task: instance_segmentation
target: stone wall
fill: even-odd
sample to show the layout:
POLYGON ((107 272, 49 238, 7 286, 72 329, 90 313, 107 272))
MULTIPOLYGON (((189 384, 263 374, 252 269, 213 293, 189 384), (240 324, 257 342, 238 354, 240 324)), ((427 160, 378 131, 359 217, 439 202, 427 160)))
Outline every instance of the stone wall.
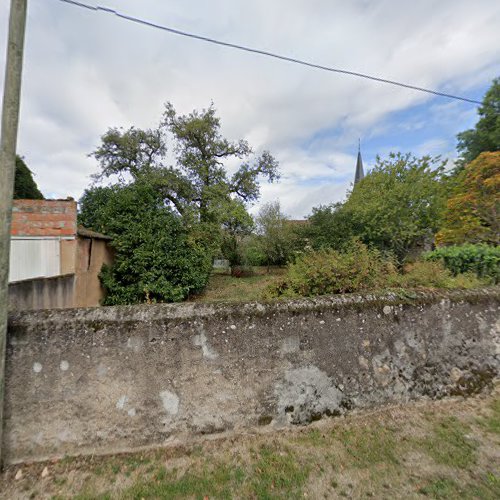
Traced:
POLYGON ((364 296, 327 297, 266 304, 205 305, 193 304, 119 307, 17 313, 10 316, 7 356, 5 450, 7 462, 39 459, 67 454, 106 453, 191 441, 201 436, 263 427, 268 429, 309 422, 324 417, 342 414, 349 410, 425 397, 437 398, 449 395, 467 395, 487 388, 498 374, 500 340, 499 308, 500 290, 496 289, 442 294, 417 294, 408 300, 391 294, 384 297, 364 296))

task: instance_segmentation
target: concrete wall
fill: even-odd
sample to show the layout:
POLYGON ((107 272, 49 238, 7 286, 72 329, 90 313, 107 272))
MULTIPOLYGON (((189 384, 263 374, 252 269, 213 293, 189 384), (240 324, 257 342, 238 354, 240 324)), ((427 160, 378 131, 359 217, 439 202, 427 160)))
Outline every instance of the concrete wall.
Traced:
POLYGON ((111 265, 113 261, 113 252, 107 240, 86 238, 79 237, 77 241, 76 266, 75 307, 90 307, 99 305, 104 296, 104 290, 99 279, 99 275, 104 264, 111 265))
POLYGON ((105 453, 186 441, 213 434, 261 427, 267 429, 306 423, 322 417, 342 414, 352 409, 424 397, 438 398, 448 395, 473 393, 488 387, 499 372, 500 325, 499 318, 500 288, 480 291, 419 295, 409 301, 390 294, 384 298, 348 296, 263 304, 208 305, 190 304, 122 307, 17 313, 10 316, 7 354, 5 450, 8 463, 70 454, 105 453))
POLYGON ((9 310, 23 310, 38 309, 61 308, 70 308, 74 306, 74 294, 75 276, 72 274, 45 278, 37 278, 9 283, 8 290, 9 306, 9 310))

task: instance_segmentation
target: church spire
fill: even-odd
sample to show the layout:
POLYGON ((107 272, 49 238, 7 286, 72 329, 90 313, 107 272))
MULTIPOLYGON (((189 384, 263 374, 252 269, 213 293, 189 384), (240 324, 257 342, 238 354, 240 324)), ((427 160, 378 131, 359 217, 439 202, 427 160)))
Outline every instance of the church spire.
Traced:
POLYGON ((358 152, 356 168, 354 184, 358 183, 358 182, 364 178, 364 174, 363 165, 360 149, 360 139, 358 139, 358 152))

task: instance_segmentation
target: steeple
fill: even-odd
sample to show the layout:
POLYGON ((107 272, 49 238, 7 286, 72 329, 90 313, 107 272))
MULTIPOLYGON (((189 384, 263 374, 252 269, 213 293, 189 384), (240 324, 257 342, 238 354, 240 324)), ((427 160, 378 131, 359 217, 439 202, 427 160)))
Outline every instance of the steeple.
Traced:
POLYGON ((363 165, 360 149, 360 140, 358 140, 358 152, 356 168, 354 184, 358 183, 358 182, 364 178, 364 174, 363 165))

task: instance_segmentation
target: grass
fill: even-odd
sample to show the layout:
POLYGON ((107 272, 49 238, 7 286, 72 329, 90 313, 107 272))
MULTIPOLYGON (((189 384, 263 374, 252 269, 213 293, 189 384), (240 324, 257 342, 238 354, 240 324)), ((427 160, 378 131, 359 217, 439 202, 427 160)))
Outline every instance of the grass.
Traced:
POLYGON ((490 406, 490 415, 484 417, 478 418, 478 423, 487 431, 493 434, 500 435, 500 399, 494 400, 490 406))
POLYGON ((490 473, 484 477, 479 479, 475 484, 469 484, 461 485, 456 481, 448 477, 437 477, 431 480, 419 489, 419 493, 430 498, 441 499, 450 499, 459 498, 465 500, 481 499, 484 500, 498 500, 500 493, 500 477, 490 473))
POLYGON ((337 439, 343 445, 350 463, 355 467, 366 468, 382 463, 389 464, 398 464, 396 436, 393 430, 376 425, 366 429, 363 433, 353 429, 346 428, 333 432, 337 439))
POLYGON ((474 464, 476 460, 477 443, 467 437, 471 430, 469 426, 462 423, 455 417, 449 417, 440 420, 434 424, 431 435, 425 439, 419 442, 423 450, 431 456, 437 464, 445 465, 458 468, 467 468, 474 464))
POLYGON ((498 419, 500 411, 500 388, 491 396, 465 400, 453 400, 413 404, 372 413, 320 421, 308 427, 295 428, 290 432, 237 437, 226 440, 210 441, 182 448, 170 448, 106 457, 66 458, 60 461, 22 466, 24 476, 19 481, 14 479, 19 466, 9 467, 0 478, 1 498, 106 499, 161 499, 165 498, 212 499, 246 498, 253 499, 297 498, 438 498, 492 499, 500 498, 498 419), (46 465, 50 476, 41 480, 41 472, 46 465))
MULTIPOLYGON (((195 302, 225 302, 258 301, 268 298, 276 297, 281 295, 275 291, 280 287, 287 275, 287 268, 272 267, 268 270, 264 267, 253 267, 255 275, 247 277, 234 277, 230 275, 229 271, 215 270, 210 279, 208 286, 201 294, 193 296, 188 300, 195 302)), ((394 273, 384 274, 379 285, 372 289, 368 288, 364 291, 370 290, 380 291, 397 290, 410 298, 416 289, 425 290, 438 288, 461 289, 476 288, 486 284, 473 275, 461 275, 454 277, 438 263, 432 262, 420 262, 408 267, 405 273, 394 273)), ((293 292, 291 296, 299 296, 293 292)))
POLYGON ((269 285, 276 282, 286 271, 284 268, 271 268, 268 274, 266 267, 254 267, 255 276, 237 278, 232 276, 227 272, 215 271, 212 275, 208 285, 204 292, 199 295, 191 297, 190 301, 201 302, 226 302, 249 301, 261 300, 265 292, 269 285))
POLYGON ((241 471, 237 468, 233 468, 223 464, 219 464, 213 467, 207 465, 198 472, 187 472, 181 478, 177 478, 175 470, 169 473, 163 468, 159 469, 152 479, 142 480, 121 492, 120 497, 124 499, 159 498, 198 498, 202 499, 206 497, 213 498, 231 498, 231 493, 241 481, 241 471))

